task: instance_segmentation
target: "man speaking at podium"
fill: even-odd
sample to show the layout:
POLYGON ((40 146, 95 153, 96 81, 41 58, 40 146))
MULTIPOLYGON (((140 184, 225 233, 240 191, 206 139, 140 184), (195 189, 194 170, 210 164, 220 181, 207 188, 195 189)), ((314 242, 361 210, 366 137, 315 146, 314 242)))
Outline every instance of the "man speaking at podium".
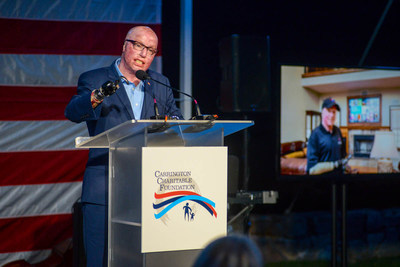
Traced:
MULTIPOLYGON (((136 26, 129 31, 123 44, 121 57, 117 59, 108 67, 92 70, 81 74, 78 81, 77 94, 73 96, 65 110, 65 115, 69 120, 79 123, 85 121, 90 136, 94 136, 112 128, 128 120, 148 119, 157 115, 165 115, 182 119, 181 113, 177 107, 171 89, 157 83, 149 83, 139 80, 134 74, 139 70, 147 71, 151 78, 169 85, 168 78, 156 72, 148 70, 158 50, 158 37, 151 28, 143 26, 136 26)), ((84 242, 88 267, 95 266, 107 266, 107 236, 108 182, 108 149, 90 149, 83 181, 82 195, 83 227, 84 242)))

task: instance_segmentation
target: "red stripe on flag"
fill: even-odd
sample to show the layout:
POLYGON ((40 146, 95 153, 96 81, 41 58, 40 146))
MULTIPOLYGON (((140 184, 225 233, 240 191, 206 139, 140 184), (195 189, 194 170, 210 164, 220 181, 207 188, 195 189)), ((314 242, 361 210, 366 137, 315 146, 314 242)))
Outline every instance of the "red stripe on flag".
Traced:
POLYGON ((72 231, 73 225, 72 218, 72 214, 62 214, 60 215, 53 215, 30 217, 22 217, 16 218, 0 219, 0 253, 6 253, 36 250, 49 249, 53 247, 68 238, 72 238, 72 231))
POLYGON ((40 184, 57 183, 82 181, 86 162, 88 157, 88 150, 72 150, 70 151, 53 151, 31 152, 0 153, 0 166, 2 166, 2 176, 0 180, 0 186, 28 185, 29 184, 40 184))
POLYGON ((5 120, 9 121, 14 120, 66 120, 64 114, 64 110, 73 95, 76 94, 76 87, 33 87, 11 86, 0 86, 0 120, 5 120))
MULTIPOLYGON (((0 27, 2 30, 2 35, 8 37, 3 39, 0 48, 0 53, 15 54, 58 54, 79 55, 83 54, 90 55, 120 55, 122 50, 122 45, 126 35, 130 28, 140 24, 130 23, 91 22, 73 21, 51 21, 39 20, 7 19, 0 19, 0 27)), ((159 38, 159 45, 158 50, 161 50, 161 24, 155 24, 153 25, 145 25, 152 28, 156 33, 159 38)))

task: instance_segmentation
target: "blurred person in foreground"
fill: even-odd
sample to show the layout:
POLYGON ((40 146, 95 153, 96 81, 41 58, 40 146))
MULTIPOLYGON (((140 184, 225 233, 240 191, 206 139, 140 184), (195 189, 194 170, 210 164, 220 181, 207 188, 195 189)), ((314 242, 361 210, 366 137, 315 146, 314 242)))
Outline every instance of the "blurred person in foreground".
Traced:
POLYGON ((256 244, 249 237, 240 235, 232 235, 230 236, 222 237, 210 243, 200 254, 192 267, 260 267, 264 266, 261 252, 256 244))

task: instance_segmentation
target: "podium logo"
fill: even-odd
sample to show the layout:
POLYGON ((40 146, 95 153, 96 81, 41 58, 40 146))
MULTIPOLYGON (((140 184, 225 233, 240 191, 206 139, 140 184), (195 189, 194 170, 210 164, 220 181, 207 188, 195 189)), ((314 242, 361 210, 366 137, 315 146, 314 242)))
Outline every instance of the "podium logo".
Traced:
POLYGON ((183 203, 183 207, 182 210, 185 220, 189 221, 193 221, 195 217, 195 212, 189 207, 189 202, 195 202, 201 206, 210 213, 211 216, 215 216, 217 219, 217 214, 215 210, 215 203, 209 199, 204 197, 199 194, 195 192, 189 191, 172 191, 174 192, 162 193, 155 193, 154 196, 158 203, 153 205, 153 209, 160 212, 154 214, 156 219, 160 219, 165 215, 172 209, 179 205, 179 204, 183 203))

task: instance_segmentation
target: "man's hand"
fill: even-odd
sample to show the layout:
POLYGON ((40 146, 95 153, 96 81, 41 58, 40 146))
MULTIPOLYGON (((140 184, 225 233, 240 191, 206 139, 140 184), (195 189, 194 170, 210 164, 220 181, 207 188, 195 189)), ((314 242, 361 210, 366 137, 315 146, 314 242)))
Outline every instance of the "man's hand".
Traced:
POLYGON ((101 101, 105 98, 103 97, 108 97, 115 93, 119 86, 120 79, 119 79, 114 82, 110 81, 105 82, 99 89, 94 90, 95 94, 97 100, 101 101))
MULTIPOLYGON (((114 82, 108 81, 103 84, 100 88, 92 91, 91 98, 91 102, 93 109, 97 107, 104 99, 104 98, 109 96, 115 93, 119 86, 120 79, 119 79, 114 82)), ((123 77, 126 81, 126 78, 122 76, 121 75, 121 79, 123 77)))
POLYGON ((349 160, 351 159, 352 155, 347 156, 346 158, 335 161, 334 162, 334 167, 337 168, 343 168, 343 170, 346 166, 349 160))
POLYGON ((351 167, 348 165, 347 164, 351 158, 352 156, 353 155, 348 155, 346 158, 338 160, 334 162, 334 167, 337 168, 341 168, 344 174, 345 173, 352 173, 351 167))
POLYGON ((99 90, 102 95, 106 97, 110 96, 110 95, 114 94, 119 87, 119 84, 120 80, 118 80, 114 82, 109 81, 105 82, 100 88, 99 90))

